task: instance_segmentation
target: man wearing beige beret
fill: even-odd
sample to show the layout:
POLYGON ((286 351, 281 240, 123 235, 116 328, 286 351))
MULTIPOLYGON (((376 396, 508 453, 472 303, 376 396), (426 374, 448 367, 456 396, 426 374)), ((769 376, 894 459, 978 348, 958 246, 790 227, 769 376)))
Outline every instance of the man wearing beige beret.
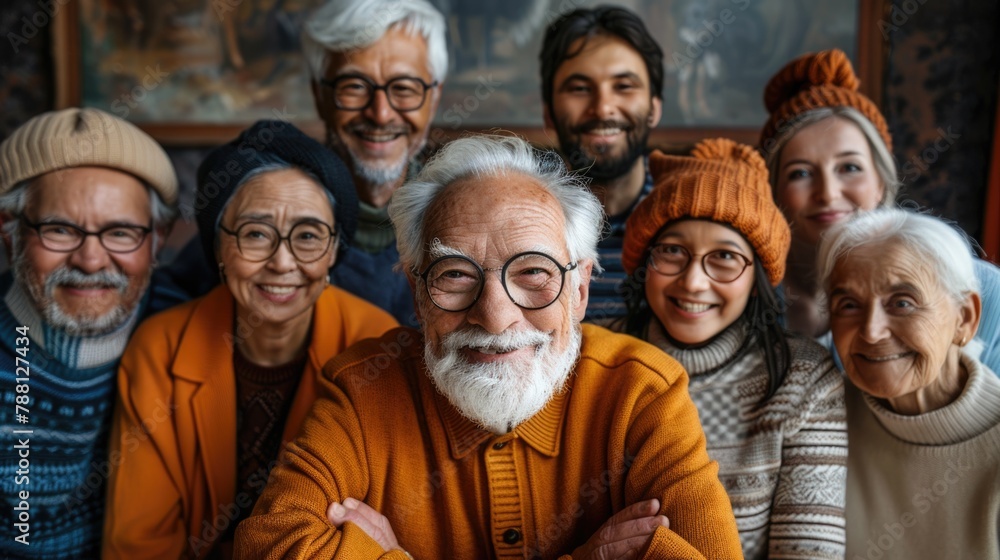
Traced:
MULTIPOLYGON (((103 517, 104 483, 112 463, 121 458, 106 456, 118 362, 130 335, 142 317, 180 300, 167 289, 150 286, 156 255, 176 214, 178 181, 168 156, 153 139, 130 123, 98 110, 76 108, 42 114, 25 123, 0 145, 0 232, 13 268, 0 278, 0 437, 0 486, 5 504, 0 505, 0 555, 9 558, 98 558, 103 517)), ((160 414, 147 420, 139 439, 171 417, 166 403, 160 414)))

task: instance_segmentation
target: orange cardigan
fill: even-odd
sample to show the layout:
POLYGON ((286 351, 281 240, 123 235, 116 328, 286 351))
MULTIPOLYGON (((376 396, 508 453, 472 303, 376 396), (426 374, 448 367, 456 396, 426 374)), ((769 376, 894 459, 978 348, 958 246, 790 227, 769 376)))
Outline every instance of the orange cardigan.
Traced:
POLYGON ((582 355, 564 391, 555 396, 540 412, 509 434, 497 436, 476 427, 435 390, 423 368, 423 339, 412 329, 397 329, 353 347, 324 367, 320 395, 298 438, 285 449, 252 516, 238 526, 234 558, 267 558, 406 559, 401 550, 387 552, 350 522, 338 531, 325 518, 328 504, 353 496, 386 515, 401 546, 418 559, 563 558, 588 540, 609 517, 632 503, 658 497, 671 528, 657 528, 643 558, 743 558, 730 500, 717 477, 717 464, 709 460, 697 411, 687 392, 687 375, 677 362, 647 343, 591 325, 584 325, 582 355))
MULTIPOLYGON (((232 352, 233 298, 225 286, 219 286, 203 297, 153 316, 138 327, 122 358, 119 373, 119 394, 113 422, 106 514, 102 557, 108 559, 204 557, 241 509, 249 506, 249 496, 236 497, 236 387, 232 352)), ((316 396, 318 375, 324 363, 358 340, 382 334, 398 324, 386 312, 338 288, 327 287, 315 303, 308 359, 283 430, 283 443, 293 440, 316 396)))

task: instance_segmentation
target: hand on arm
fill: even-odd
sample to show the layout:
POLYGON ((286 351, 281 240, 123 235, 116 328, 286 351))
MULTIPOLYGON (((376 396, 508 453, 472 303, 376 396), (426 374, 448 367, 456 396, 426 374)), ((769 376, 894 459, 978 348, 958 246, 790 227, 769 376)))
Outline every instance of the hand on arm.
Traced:
POLYGON ((669 528, 669 520, 664 515, 658 515, 660 508, 660 501, 655 498, 633 504, 609 518, 601 527, 585 544, 574 551, 572 556, 574 560, 602 560, 639 558, 642 551, 649 543, 657 527, 669 528))
POLYGON ((387 551, 401 549, 391 526, 387 518, 366 504, 353 498, 348 498, 340 502, 332 502, 327 510, 327 517, 331 524, 340 529, 344 523, 352 522, 387 551))

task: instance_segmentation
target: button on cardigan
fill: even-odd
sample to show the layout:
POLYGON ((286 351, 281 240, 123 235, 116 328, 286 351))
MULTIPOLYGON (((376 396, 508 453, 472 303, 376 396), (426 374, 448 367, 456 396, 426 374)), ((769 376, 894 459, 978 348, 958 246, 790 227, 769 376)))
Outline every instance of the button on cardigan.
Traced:
POLYGON ((645 342, 584 324, 581 356, 565 387, 541 411, 509 433, 495 436, 467 420, 432 386, 423 363, 424 342, 417 331, 403 328, 388 332, 381 339, 362 342, 324 367, 319 397, 298 438, 287 447, 252 515, 237 528, 235 558, 407 558, 401 550, 386 552, 351 522, 338 530, 326 521, 328 504, 352 497, 363 501, 387 517, 402 548, 415 558, 564 558, 588 540, 613 514, 636 502, 658 497, 671 528, 657 528, 643 558, 742 558, 741 547, 729 501, 717 476, 717 465, 709 460, 696 409, 688 394, 686 373, 675 361, 645 342))

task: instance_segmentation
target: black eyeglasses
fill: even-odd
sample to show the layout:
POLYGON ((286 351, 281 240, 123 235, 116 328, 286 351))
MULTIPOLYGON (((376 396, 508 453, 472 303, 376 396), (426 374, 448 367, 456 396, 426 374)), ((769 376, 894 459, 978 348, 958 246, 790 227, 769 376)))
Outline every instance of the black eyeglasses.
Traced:
POLYGON ((72 252, 81 247, 88 236, 97 236, 102 247, 110 252, 123 254, 135 251, 142 245, 147 235, 152 231, 151 227, 127 224, 119 224, 111 225, 94 232, 83 229, 73 224, 62 222, 54 222, 36 223, 21 214, 20 220, 38 235, 44 248, 56 252, 72 252))
POLYGON ((269 259, 276 253, 281 241, 287 241, 290 251, 297 261, 306 264, 314 262, 326 255, 336 236, 332 227, 324 222, 310 220, 300 222, 294 225, 287 236, 281 236, 277 228, 269 223, 252 221, 243 223, 234 231, 220 225, 220 230, 236 238, 238 251, 246 260, 253 262, 261 262, 269 259))
POLYGON ((446 311, 459 312, 471 308, 480 297, 484 288, 486 271, 501 271, 501 282, 510 300, 523 309, 534 310, 545 308, 557 300, 562 292, 566 272, 576 269, 578 263, 572 262, 562 266, 552 257, 543 253, 531 251, 513 255, 502 267, 484 268, 474 261, 464 256, 452 255, 441 257, 433 261, 424 272, 416 275, 423 280, 429 298, 439 308, 446 311))
POLYGON ((344 75, 331 80, 321 78, 320 83, 325 86, 329 87, 333 90, 335 105, 338 109, 355 111, 364 110, 370 106, 377 90, 385 91, 390 107, 397 111, 402 112, 414 111, 422 107, 425 102, 428 90, 438 85, 437 80, 429 84, 416 77, 399 77, 391 79, 383 85, 378 85, 372 80, 364 76, 354 75, 344 75))
MULTIPOLYGON (((708 277, 718 282, 725 283, 733 282, 741 276, 746 268, 754 262, 742 254, 729 250, 716 250, 702 255, 701 263, 703 269, 708 277)), ((683 273, 689 266, 694 256, 683 246, 671 244, 657 244, 651 248, 648 260, 650 267, 657 272, 666 276, 674 276, 683 273)))

